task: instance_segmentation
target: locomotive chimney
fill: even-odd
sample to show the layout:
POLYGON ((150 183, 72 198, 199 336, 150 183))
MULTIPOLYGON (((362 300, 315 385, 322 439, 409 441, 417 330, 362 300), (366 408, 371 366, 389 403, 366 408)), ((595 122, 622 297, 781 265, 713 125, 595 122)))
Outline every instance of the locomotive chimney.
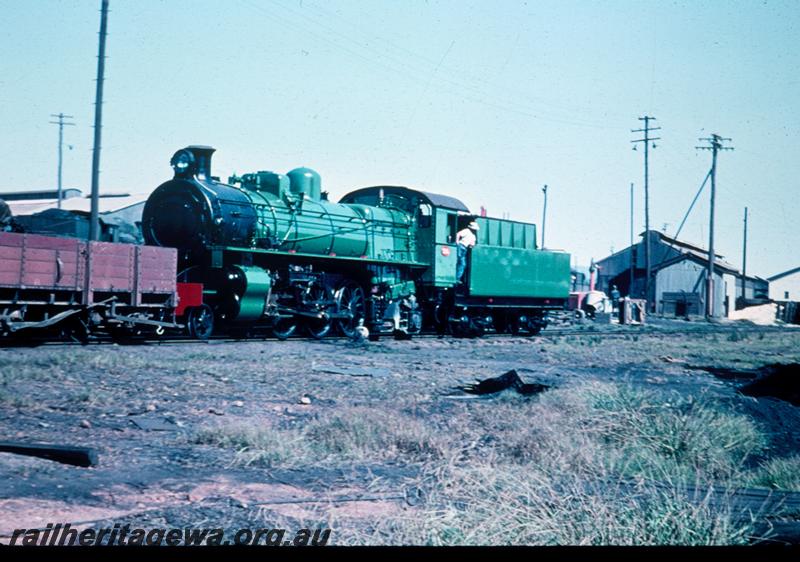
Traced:
POLYGON ((214 147, 197 145, 193 145, 186 148, 193 153, 195 160, 195 174, 201 179, 207 179, 211 177, 211 159, 212 155, 215 151, 214 147))
POLYGON ((180 150, 176 152, 172 158, 171 163, 177 177, 189 178, 195 176, 199 179, 204 180, 211 178, 211 157, 215 149, 209 146, 192 145, 180 150))

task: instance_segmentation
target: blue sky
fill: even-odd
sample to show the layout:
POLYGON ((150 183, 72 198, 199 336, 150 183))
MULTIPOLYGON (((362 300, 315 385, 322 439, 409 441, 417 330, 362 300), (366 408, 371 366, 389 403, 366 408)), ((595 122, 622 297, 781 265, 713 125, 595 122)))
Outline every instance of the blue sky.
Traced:
MULTIPOLYGON (((540 223, 543 184, 549 184, 547 245, 571 251, 582 265, 627 245, 629 238, 629 185, 636 183, 636 234, 643 229, 643 152, 631 150, 639 115, 654 115, 661 139, 651 154, 651 226, 673 234, 710 166, 710 152, 695 150, 699 138, 714 132, 733 139, 735 150, 719 154, 716 249, 734 264, 741 265, 743 207, 750 207, 748 271, 764 277, 800 265, 798 158, 800 151, 800 4, 796 2, 471 1, 173 0, 111 0, 105 92, 101 189, 146 193, 170 177, 169 158, 176 149, 192 143, 216 146, 215 173, 222 176, 260 169, 287 171, 301 164, 317 169, 333 199, 365 184, 402 184, 459 197, 475 212, 483 204, 492 215, 540 223)), ((51 113, 74 114, 76 126, 67 128, 63 183, 89 191, 99 0, 0 0, 3 22, 0 34, 0 190, 41 188, 55 186, 57 127, 48 123, 51 113)), ((704 245, 708 244, 708 194, 706 190, 680 237, 704 245)))

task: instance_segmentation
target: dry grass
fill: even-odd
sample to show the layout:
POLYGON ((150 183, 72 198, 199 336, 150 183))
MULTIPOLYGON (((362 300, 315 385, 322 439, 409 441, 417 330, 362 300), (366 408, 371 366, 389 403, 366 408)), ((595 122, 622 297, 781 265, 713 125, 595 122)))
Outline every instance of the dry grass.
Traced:
POLYGON ((708 495, 695 502, 686 491, 679 488, 663 488, 642 482, 633 488, 607 487, 593 488, 584 476, 573 474, 553 475, 534 466, 524 467, 489 462, 466 466, 449 466, 428 475, 427 484, 431 491, 425 509, 401 517, 373 522, 373 533, 366 538, 346 530, 337 532, 337 544, 448 545, 692 545, 739 544, 747 542, 751 529, 748 524, 736 523, 729 513, 715 509, 708 495))
MULTIPOLYGON (((308 421, 304 427, 288 429, 219 426, 200 431, 194 442, 232 448, 240 465, 297 466, 394 460, 418 464, 423 471, 417 486, 427 491, 425 506, 404 517, 371 521, 368 535, 338 531, 335 539, 338 544, 738 544, 748 541, 752 527, 711 501, 710 484, 731 488, 753 480, 745 465, 765 447, 765 437, 748 417, 722 409, 705 399, 684 398, 672 393, 646 391, 630 385, 591 383, 546 393, 534 401, 509 395, 463 404, 451 415, 412 416, 397 403, 392 409, 346 408, 308 421)), ((776 475, 789 471, 776 465, 772 469, 776 475)))
POLYGON ((552 362, 570 363, 579 358, 584 362, 608 363, 610 349, 614 363, 642 362, 643 358, 650 363, 661 365, 661 356, 666 356, 695 365, 726 367, 751 368, 774 362, 776 357, 782 357, 784 361, 800 361, 800 333, 751 333, 735 331, 728 334, 699 334, 688 337, 667 337, 657 334, 631 334, 617 341, 625 341, 624 345, 609 346, 608 340, 598 335, 588 334, 570 337, 558 337, 542 339, 542 347, 552 362))
POLYGON ((632 386, 606 383, 588 383, 581 386, 555 390, 545 394, 537 401, 508 401, 491 404, 476 411, 473 419, 466 422, 464 432, 483 433, 483 438, 504 461, 547 467, 551 472, 576 471, 594 472, 599 466, 621 477, 635 477, 670 482, 692 482, 737 481, 747 460, 766 446, 766 440, 760 429, 747 416, 715 407, 709 400, 682 397, 675 393, 650 391, 632 386))
POLYGON ((398 412, 359 407, 349 407, 310 421, 305 426, 295 429, 277 429, 267 426, 254 427, 237 424, 227 424, 203 429, 194 436, 193 443, 208 444, 236 450, 235 464, 265 466, 301 466, 350 462, 358 463, 396 459, 411 461, 433 460, 442 457, 446 443, 434 428, 413 417, 398 412))
MULTIPOLYGON (((417 486, 426 492, 424 504, 408 510, 406 517, 334 524, 333 540, 341 544, 735 544, 747 541, 751 528, 734 513, 715 507, 708 495, 693 496, 690 489, 708 490, 711 482, 727 490, 746 485, 800 490, 800 456, 769 460, 753 468, 766 451, 764 431, 747 416, 708 397, 647 390, 635 383, 582 383, 553 390, 530 400, 512 394, 464 401, 436 398, 441 389, 457 383, 450 361, 463 361, 464 368, 482 374, 503 361, 516 361, 524 366, 595 365, 608 370, 623 364, 667 368, 659 358, 663 354, 688 364, 745 367, 800 359, 800 334, 714 336, 712 344, 702 337, 676 338, 631 334, 623 345, 611 344, 590 332, 580 338, 526 341, 515 346, 487 342, 431 342, 437 356, 429 367, 383 378, 333 377, 308 371, 309 356, 302 344, 268 345, 190 347, 177 363, 174 352, 128 348, 70 348, 69 353, 39 348, 21 363, 15 355, 0 353, 0 403, 16 404, 30 389, 64 381, 65 390, 57 396, 45 395, 49 405, 81 412, 91 408, 116 409, 123 414, 141 410, 144 402, 158 398, 158 412, 169 407, 190 420, 230 418, 193 417, 211 407, 268 421, 225 423, 203 427, 190 438, 194 444, 225 448, 227 457, 239 466, 308 468, 393 462, 412 465, 421 472, 417 486), (316 396, 305 416, 286 417, 268 405, 307 392, 316 396), (241 396, 246 407, 238 411, 218 404, 241 396), (138 376, 136 393, 131 393, 131 379, 138 376), (375 406, 352 406, 357 401, 375 406)), ((397 353, 393 343, 380 343, 364 353, 397 353)), ((312 351, 321 355, 329 350, 321 344, 312 351)))
POLYGON ((794 456, 779 458, 774 458, 763 463, 758 471, 752 478, 751 485, 783 490, 800 491, 800 455, 792 455, 794 456))

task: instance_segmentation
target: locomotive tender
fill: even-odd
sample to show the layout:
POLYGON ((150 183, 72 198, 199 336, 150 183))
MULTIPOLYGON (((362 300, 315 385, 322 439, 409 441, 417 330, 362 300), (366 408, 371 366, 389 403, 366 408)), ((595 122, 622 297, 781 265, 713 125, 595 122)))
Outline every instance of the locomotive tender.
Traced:
POLYGON ((301 167, 284 175, 266 170, 232 177, 224 184, 211 175, 212 147, 190 146, 175 153, 171 161, 175 176, 152 192, 143 210, 142 227, 146 245, 178 248, 177 287, 182 318, 193 337, 208 338, 217 325, 225 331, 245 333, 268 327, 279 338, 290 337, 299 327, 318 339, 336 329, 349 336, 363 323, 373 336, 389 333, 405 338, 427 327, 457 335, 477 335, 485 331, 538 333, 546 324, 548 311, 564 308, 569 292, 570 254, 537 249, 535 225, 472 215, 464 204, 455 198, 397 186, 366 187, 345 195, 338 204, 328 201, 317 172, 301 167), (479 224, 478 243, 471 251, 463 285, 456 281, 456 233, 473 219, 479 224))

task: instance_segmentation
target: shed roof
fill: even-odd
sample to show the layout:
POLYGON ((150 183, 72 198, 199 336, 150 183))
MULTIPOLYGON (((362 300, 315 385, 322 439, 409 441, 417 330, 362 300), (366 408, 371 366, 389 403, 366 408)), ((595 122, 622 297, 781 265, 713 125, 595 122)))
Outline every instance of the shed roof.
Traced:
MULTIPOLYGON (((100 197, 98 201, 98 213, 104 213, 116 212, 146 201, 148 195, 129 195, 125 196, 100 197)), ((7 202, 14 216, 29 215, 51 209, 57 208, 57 201, 49 199, 9 201, 7 202)), ((62 200, 62 210, 84 213, 91 213, 91 198, 74 197, 62 200)))
POLYGON ((778 280, 796 273, 800 273, 800 267, 794 268, 770 277, 766 280, 773 281, 778 280))
MULTIPOLYGON (((662 232, 654 230, 650 230, 650 232, 657 235, 662 240, 671 246, 693 251, 698 252, 704 255, 708 255, 708 249, 696 244, 695 244, 669 236, 662 232)), ((721 258, 725 256, 715 251, 715 257, 721 258)), ((641 232, 640 237, 644 238, 646 232, 641 232)))
MULTIPOLYGON (((696 263, 704 265, 708 263, 707 253, 704 255, 694 251, 687 251, 681 254, 654 266, 653 271, 659 271, 688 259, 696 263)), ((739 270, 731 264, 722 260, 718 259, 714 261, 714 268, 730 273, 739 275, 739 270)))

